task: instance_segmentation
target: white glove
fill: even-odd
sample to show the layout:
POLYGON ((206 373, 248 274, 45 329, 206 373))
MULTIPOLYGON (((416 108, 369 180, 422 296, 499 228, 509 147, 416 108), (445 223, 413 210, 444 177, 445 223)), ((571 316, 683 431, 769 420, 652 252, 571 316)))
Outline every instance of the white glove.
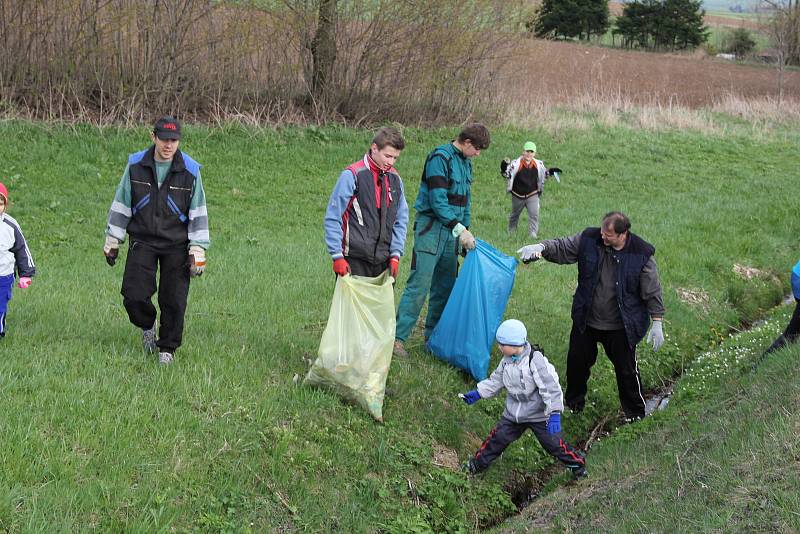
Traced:
POLYGON ((107 234, 105 240, 103 249, 104 255, 109 266, 114 266, 118 256, 120 243, 120 240, 112 236, 107 234))
POLYGON ((189 248, 190 270, 190 276, 194 277, 198 277, 202 275, 204 271, 206 263, 205 255, 205 251, 202 247, 195 245, 191 245, 189 248))
POLYGON ((120 244, 120 240, 112 236, 107 234, 105 240, 103 251, 106 256, 110 254, 113 249, 119 249, 120 244))
POLYGON ((648 343, 652 342, 654 351, 657 351, 664 342, 664 336, 662 324, 662 320, 654 320, 651 328, 647 336, 646 341, 648 343))
POLYGON ((467 250, 472 250, 476 247, 475 239, 472 233, 461 223, 457 223, 452 232, 453 236, 458 237, 459 241, 459 244, 467 250))
POLYGON ((523 262, 527 262, 534 261, 540 259, 545 248, 543 244, 539 243, 539 244, 528 245, 521 248, 516 252, 520 254, 520 258, 523 262))
POLYGON ((474 237, 469 230, 464 230, 459 236, 459 242, 464 249, 468 250, 473 250, 476 246, 476 242, 474 237))

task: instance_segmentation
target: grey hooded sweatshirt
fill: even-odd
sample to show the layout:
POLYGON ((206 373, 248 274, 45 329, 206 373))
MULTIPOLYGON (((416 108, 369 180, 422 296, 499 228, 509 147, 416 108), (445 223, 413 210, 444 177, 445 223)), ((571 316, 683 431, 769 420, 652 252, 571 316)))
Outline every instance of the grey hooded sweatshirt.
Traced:
POLYGON ((507 391, 507 397, 503 417, 517 423, 546 421, 551 413, 563 411, 563 396, 558 377, 554 367, 540 351, 532 351, 530 343, 526 343, 524 351, 515 363, 510 357, 504 357, 494 372, 486 379, 477 384, 477 390, 482 398, 490 398, 499 393, 504 387, 507 391))

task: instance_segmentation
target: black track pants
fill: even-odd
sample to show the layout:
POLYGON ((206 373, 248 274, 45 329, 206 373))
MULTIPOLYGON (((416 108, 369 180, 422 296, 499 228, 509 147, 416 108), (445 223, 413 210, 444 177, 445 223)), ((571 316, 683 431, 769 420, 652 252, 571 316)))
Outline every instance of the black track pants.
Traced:
POLYGON ((791 343, 797 342, 800 338, 800 300, 798 300, 792 316, 785 330, 773 343, 766 351, 765 355, 781 348, 791 343))
POLYGON ((551 455, 567 466, 572 467, 585 464, 584 457, 563 440, 560 433, 548 434, 546 421, 536 422, 516 423, 504 418, 502 418, 491 432, 475 455, 474 459, 476 467, 480 471, 485 469, 514 441, 520 438, 526 429, 530 429, 544 449, 551 455))
POLYGON ((160 274, 158 286, 158 302, 161 313, 158 343, 159 350, 173 352, 181 345, 189 286, 189 265, 188 252, 185 247, 164 250, 154 248, 144 242, 131 240, 127 256, 122 287, 123 303, 132 324, 142 329, 147 329, 153 326, 156 318, 157 311, 151 300, 157 289, 156 280, 156 272, 160 267, 160 274))
POLYGON ((565 404, 572 409, 579 410, 584 407, 588 381, 592 367, 596 361, 598 352, 597 343, 602 344, 606 354, 614 366, 620 402, 626 417, 645 417, 645 405, 637 363, 635 347, 630 346, 624 329, 618 330, 598 330, 588 326, 582 334, 574 324, 571 333, 567 361, 567 389, 565 395, 565 404))

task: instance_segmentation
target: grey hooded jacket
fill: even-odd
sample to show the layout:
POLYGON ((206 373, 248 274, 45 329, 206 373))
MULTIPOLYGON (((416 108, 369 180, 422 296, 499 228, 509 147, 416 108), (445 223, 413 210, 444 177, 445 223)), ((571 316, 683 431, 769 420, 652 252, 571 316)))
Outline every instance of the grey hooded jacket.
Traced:
POLYGON ((526 343, 525 349, 516 362, 512 361, 511 357, 504 357, 494 372, 486 379, 477 384, 477 390, 482 398, 490 398, 499 393, 504 387, 507 391, 507 397, 503 417, 517 423, 546 421, 551 413, 563 411, 563 396, 558 376, 553 366, 540 351, 532 351, 530 343, 526 343))

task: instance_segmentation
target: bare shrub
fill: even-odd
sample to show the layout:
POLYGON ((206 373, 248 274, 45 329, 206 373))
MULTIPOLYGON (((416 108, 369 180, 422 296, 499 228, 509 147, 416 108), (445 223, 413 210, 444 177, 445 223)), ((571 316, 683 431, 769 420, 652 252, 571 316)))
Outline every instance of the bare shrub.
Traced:
POLYGON ((509 25, 518 2, 486 1, 467 7, 455 0, 417 0, 408 2, 354 0, 339 3, 334 37, 336 50, 327 51, 334 65, 323 81, 329 97, 322 100, 313 86, 313 61, 331 44, 330 33, 321 41, 317 35, 317 2, 286 0, 268 8, 206 0, 3 0, 0 4, 0 55, 0 98, 7 112, 12 109, 45 119, 138 122, 165 111, 218 121, 232 117, 243 122, 340 120, 356 124, 388 118, 408 122, 432 122, 459 117, 484 108, 490 97, 489 83, 495 58, 508 50, 492 28, 509 25))
MULTIPOLYGON (((646 129, 679 128, 716 131, 707 114, 686 110, 706 107, 754 120, 794 120, 800 117, 800 101, 784 98, 778 111, 770 104, 779 96, 778 84, 762 70, 684 57, 646 54, 535 40, 520 31, 532 5, 524 0, 494 0, 466 3, 455 0, 326 0, 326 6, 337 5, 332 34, 319 38, 320 0, 259 0, 231 2, 201 0, 0 0, 0 115, 63 121, 138 124, 165 112, 218 124, 234 121, 248 125, 337 121, 356 126, 388 121, 424 125, 482 120, 535 128, 545 124, 555 130, 617 124, 646 129), (314 49, 328 44, 333 66, 314 87, 314 49)), ((781 85, 791 95, 800 90, 800 73, 787 71, 781 85)))

